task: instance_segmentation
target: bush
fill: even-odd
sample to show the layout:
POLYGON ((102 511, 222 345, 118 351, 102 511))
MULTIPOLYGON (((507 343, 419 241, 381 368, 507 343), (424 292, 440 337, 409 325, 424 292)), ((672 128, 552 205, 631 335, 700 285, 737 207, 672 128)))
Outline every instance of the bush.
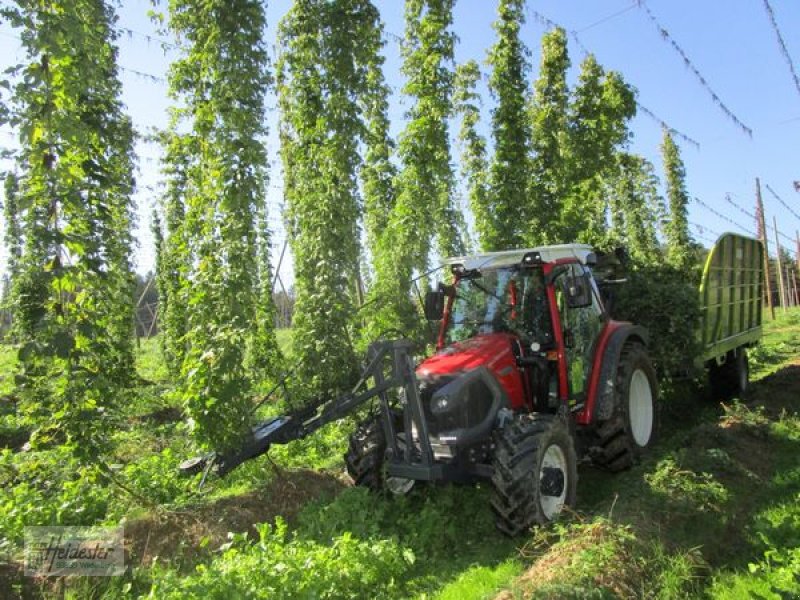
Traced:
POLYGON ((701 314, 699 292, 691 273, 684 273, 666 265, 638 267, 627 275, 627 283, 612 290, 611 313, 613 318, 630 322, 645 327, 650 333, 649 350, 655 366, 662 377, 669 377, 682 373, 691 368, 694 360, 701 353, 697 333, 701 314))
POLYGON ((9 450, 0 450, 0 544, 13 545, 22 540, 24 526, 69 525, 90 525, 101 521, 106 515, 110 500, 110 491, 100 484, 100 474, 97 469, 80 465, 68 450, 61 448, 50 450, 34 452, 13 453, 9 450))

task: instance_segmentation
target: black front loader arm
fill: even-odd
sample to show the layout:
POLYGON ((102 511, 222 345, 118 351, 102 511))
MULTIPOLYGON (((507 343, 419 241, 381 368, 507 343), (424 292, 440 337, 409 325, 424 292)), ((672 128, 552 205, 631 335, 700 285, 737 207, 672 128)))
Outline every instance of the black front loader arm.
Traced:
MULTIPOLYGON (((265 454, 273 444, 284 444, 307 437, 323 426, 346 416, 371 399, 378 397, 388 406, 388 391, 402 386, 407 393, 417 393, 415 374, 410 354, 413 343, 407 340, 375 342, 368 348, 367 356, 369 361, 359 380, 350 392, 332 400, 323 401, 289 415, 270 418, 256 425, 247 439, 243 441, 239 449, 224 453, 214 452, 184 461, 179 467, 182 473, 191 474, 213 467, 219 476, 224 476, 244 462, 265 454), (391 367, 387 369, 387 359, 391 355, 391 367)), ((419 416, 424 428, 424 419, 419 416)))

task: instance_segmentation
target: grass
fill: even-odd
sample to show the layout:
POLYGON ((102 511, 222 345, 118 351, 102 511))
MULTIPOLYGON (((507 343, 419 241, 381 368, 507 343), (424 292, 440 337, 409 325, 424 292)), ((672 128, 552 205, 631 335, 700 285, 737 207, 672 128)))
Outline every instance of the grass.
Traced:
MULTIPOLYGON (((800 446, 800 310, 766 323, 764 343, 750 353, 753 379, 759 379, 749 397, 722 407, 707 400, 693 383, 672 388, 665 404, 664 433, 658 446, 636 468, 616 476, 581 466, 577 513, 554 527, 535 530, 528 539, 508 540, 494 531, 489 506, 490 485, 446 486, 419 485, 405 498, 383 498, 352 487, 343 475, 342 456, 351 424, 347 420, 327 426, 310 438, 272 449, 269 457, 248 462, 224 479, 213 478, 199 491, 198 477, 178 478, 176 465, 192 452, 188 431, 172 399, 157 339, 143 340, 136 361, 141 380, 113 437, 119 477, 137 496, 113 486, 81 483, 68 460, 55 454, 5 452, 0 463, 0 530, 8 540, 9 523, 108 521, 124 520, 133 566, 123 578, 65 581, 65 597, 279 597, 529 598, 684 598, 791 597, 800 593, 794 576, 800 564, 800 469, 796 459, 800 446), (61 491, 53 496, 40 484, 45 472, 61 491)), ((11 589, 50 596, 61 593, 15 574, 5 576, 11 589)), ((0 345, 0 389, 6 389, 15 355, 0 345)), ((285 330, 277 333, 282 349, 289 349, 292 334, 285 330)))

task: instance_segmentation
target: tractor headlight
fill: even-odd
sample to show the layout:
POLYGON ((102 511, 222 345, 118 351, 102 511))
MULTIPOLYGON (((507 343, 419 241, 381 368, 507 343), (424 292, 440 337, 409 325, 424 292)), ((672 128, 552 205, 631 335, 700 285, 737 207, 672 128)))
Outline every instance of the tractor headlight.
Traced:
POLYGON ((450 399, 448 395, 442 395, 440 396, 434 396, 431 401, 431 410, 434 414, 447 412, 450 407, 450 399))

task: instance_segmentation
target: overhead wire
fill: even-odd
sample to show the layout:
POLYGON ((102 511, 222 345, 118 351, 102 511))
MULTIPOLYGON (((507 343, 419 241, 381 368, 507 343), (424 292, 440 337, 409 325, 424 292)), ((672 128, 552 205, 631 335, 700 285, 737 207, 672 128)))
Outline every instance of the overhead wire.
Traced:
POLYGON ((738 223, 727 216, 723 214, 705 202, 696 195, 693 199, 701 206, 719 218, 745 232, 749 235, 754 236, 756 235, 749 229, 738 223))
POLYGON ((800 220, 800 215, 793 209, 772 189, 769 184, 765 184, 766 189, 768 190, 775 199, 777 199, 780 204, 793 215, 796 219, 800 220))
POLYGON ((605 23, 618 17, 636 8, 637 8, 637 3, 634 1, 627 7, 623 9, 619 10, 600 19, 580 29, 575 31, 575 33, 582 33, 588 30, 605 23))
POLYGON ((796 89, 800 94, 800 77, 799 77, 793 61, 780 30, 772 7, 769 0, 763 0, 765 9, 767 13, 778 42, 782 54, 788 66, 796 89))
MULTIPOLYGON (((677 129, 673 127, 636 99, 635 101, 639 110, 662 128, 670 132, 673 136, 677 137, 690 144, 699 150, 700 146, 698 141, 677 129)), ((568 30, 563 26, 544 15, 535 9, 528 7, 529 14, 538 22, 548 28, 560 28, 568 32, 568 33, 582 53, 586 56, 592 53, 583 43, 578 36, 578 32, 574 30, 568 30)))
POLYGON ((752 138, 753 133, 751 128, 744 124, 728 107, 711 87, 707 80, 687 54, 665 27, 660 23, 644 0, 638 0, 638 6, 644 9, 650 20, 659 32, 662 38, 667 43, 679 54, 687 68, 693 73, 700 83, 707 91, 714 102, 726 116, 742 130, 747 135, 752 138))

